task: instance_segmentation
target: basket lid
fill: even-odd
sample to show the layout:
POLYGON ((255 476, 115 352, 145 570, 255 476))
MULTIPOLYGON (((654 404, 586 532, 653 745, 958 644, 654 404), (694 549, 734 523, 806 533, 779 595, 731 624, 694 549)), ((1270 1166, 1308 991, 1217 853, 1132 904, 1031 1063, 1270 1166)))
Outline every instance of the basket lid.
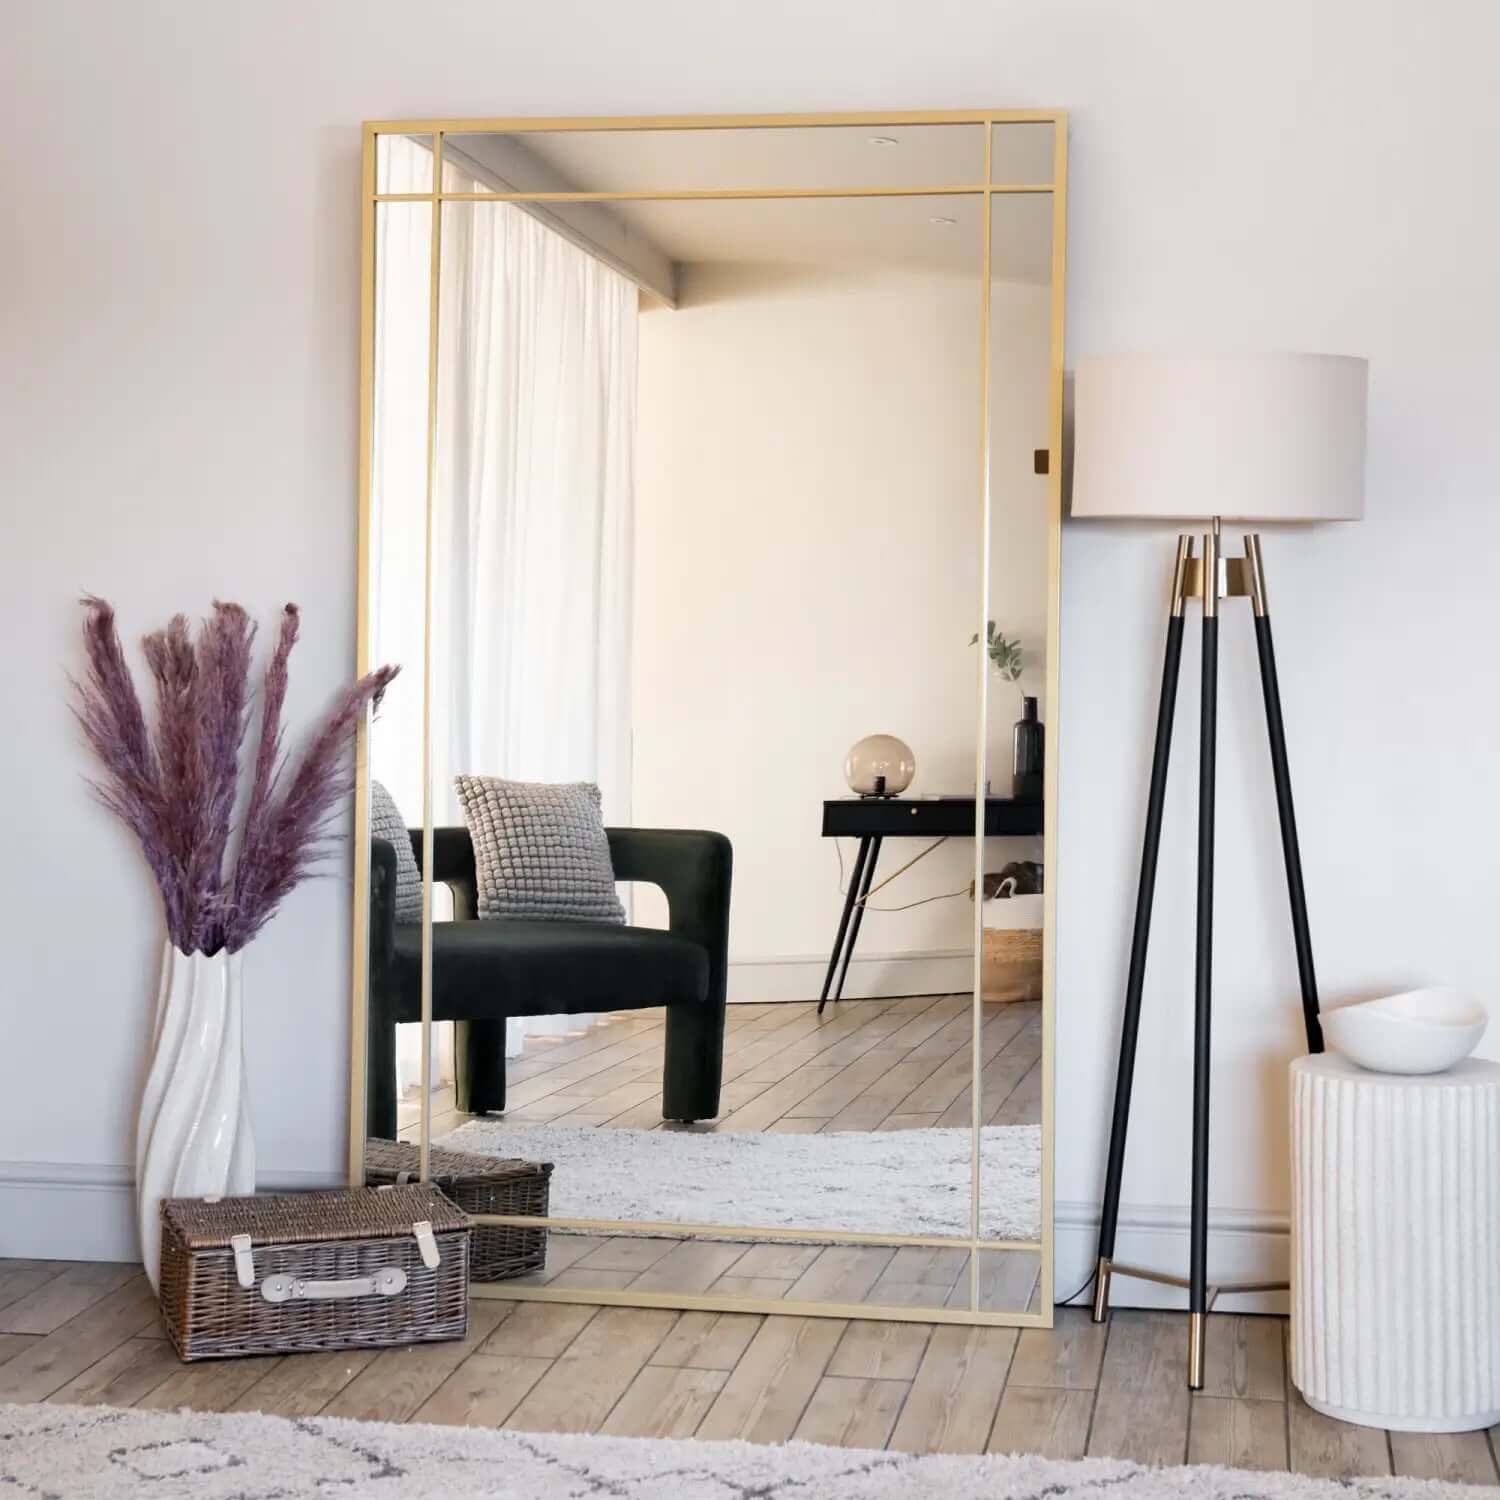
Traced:
POLYGON ((224 1198, 181 1198, 165 1200, 161 1206, 162 1224, 170 1226, 190 1249, 228 1247, 232 1236, 246 1233, 256 1245, 408 1236, 417 1222, 428 1221, 434 1234, 468 1229, 469 1218, 432 1185, 413 1185, 224 1198))
MULTIPOLYGON (((439 1185, 479 1179, 496 1182, 551 1175, 553 1163, 456 1151, 434 1146, 430 1150, 429 1170, 431 1179, 439 1185)), ((365 1163, 367 1170, 394 1176, 407 1172, 415 1176, 419 1170, 420 1152, 416 1144, 372 1137, 365 1142, 365 1163)))

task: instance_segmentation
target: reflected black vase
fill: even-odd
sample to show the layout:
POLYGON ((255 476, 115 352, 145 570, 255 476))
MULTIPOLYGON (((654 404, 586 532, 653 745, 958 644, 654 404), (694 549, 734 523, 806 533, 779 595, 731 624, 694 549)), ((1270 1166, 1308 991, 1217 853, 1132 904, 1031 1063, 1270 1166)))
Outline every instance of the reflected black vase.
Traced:
POLYGON ((1038 718, 1038 699, 1028 696, 1023 698, 1023 717, 1015 723, 1013 733, 1013 776, 1012 795, 1014 799, 1041 801, 1043 794, 1044 766, 1044 727, 1038 718))

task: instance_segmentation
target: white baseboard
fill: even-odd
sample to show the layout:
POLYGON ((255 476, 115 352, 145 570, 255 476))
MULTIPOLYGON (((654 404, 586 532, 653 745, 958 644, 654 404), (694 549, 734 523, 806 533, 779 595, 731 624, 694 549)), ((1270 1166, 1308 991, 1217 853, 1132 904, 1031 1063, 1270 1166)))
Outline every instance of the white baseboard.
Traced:
MULTIPOLYGON (((857 953, 850 965, 843 993, 849 999, 972 992, 974 954, 968 949, 904 953, 857 953)), ((774 956, 756 959, 730 960, 728 976, 728 1003, 779 1003, 816 1001, 821 992, 829 960, 827 954, 774 956)))
MULTIPOLYGON (((62 1163, 0 1162, 0 1257, 131 1262, 138 1260, 132 1171, 129 1167, 62 1163)), ((1209 1278, 1285 1280, 1289 1264, 1289 1226, 1285 1215, 1223 1210, 1209 1215, 1209 1278)), ((1122 1206, 1115 1259, 1181 1275, 1188 1265, 1189 1215, 1183 1207, 1122 1206)), ((1062 1300, 1084 1285, 1095 1263, 1100 1205, 1059 1201, 1057 1206, 1055 1295, 1062 1300)), ((1117 1275, 1111 1287, 1111 1304, 1117 1307, 1183 1308, 1186 1294, 1176 1289, 1117 1275)), ((302 1171, 269 1171, 258 1180, 260 1191, 301 1190, 343 1186, 340 1174, 302 1171)), ((1286 1313, 1286 1293, 1225 1295, 1216 1306, 1225 1311, 1286 1313)))
MULTIPOLYGON (((1286 1280, 1289 1273, 1289 1222, 1285 1214, 1224 1210, 1209 1214, 1208 1257, 1209 1279, 1286 1280)), ((1116 1261, 1186 1276, 1188 1266, 1190 1217, 1187 1208, 1122 1205, 1117 1232, 1116 1261)), ((1083 1285, 1094 1269, 1101 1205, 1060 1201, 1056 1206, 1056 1257, 1055 1296, 1061 1301, 1083 1285)), ((1116 1274, 1111 1283, 1112 1307, 1186 1308, 1185 1291, 1116 1274)), ((1223 1295, 1215 1305, 1217 1310, 1253 1313, 1287 1313, 1287 1292, 1223 1295)))
MULTIPOLYGON (((126 1166, 0 1161, 0 1257, 118 1262, 138 1261, 133 1170, 126 1166)), ((299 1171, 268 1171, 257 1180, 260 1191, 301 1190, 343 1186, 345 1180, 340 1174, 299 1171)))

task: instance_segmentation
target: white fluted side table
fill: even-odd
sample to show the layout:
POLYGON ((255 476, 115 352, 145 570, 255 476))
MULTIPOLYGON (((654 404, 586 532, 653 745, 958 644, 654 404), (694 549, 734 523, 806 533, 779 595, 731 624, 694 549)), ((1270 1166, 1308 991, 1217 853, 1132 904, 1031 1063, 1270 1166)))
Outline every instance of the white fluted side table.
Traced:
POLYGON ((1500 1065, 1470 1059, 1439 1075, 1407 1076, 1368 1072, 1335 1053, 1299 1058, 1291 1066, 1293 1186, 1291 1281, 1291 1379, 1311 1407, 1341 1421, 1408 1431, 1455 1432, 1487 1427, 1500 1421, 1500 1065))

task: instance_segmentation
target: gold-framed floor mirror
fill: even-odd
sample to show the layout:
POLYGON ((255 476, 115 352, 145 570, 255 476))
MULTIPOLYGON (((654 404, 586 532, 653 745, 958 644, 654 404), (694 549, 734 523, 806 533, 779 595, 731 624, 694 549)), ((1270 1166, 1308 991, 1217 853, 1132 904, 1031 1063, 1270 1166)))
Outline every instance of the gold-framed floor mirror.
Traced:
POLYGON ((358 612, 360 668, 394 660, 402 671, 359 739, 348 1165, 352 1184, 431 1175, 474 1214, 476 1296, 920 1321, 1051 1326, 1053 1301, 1054 983, 1059 547, 1067 133, 1059 110, 831 115, 390 121, 364 127, 358 612))

